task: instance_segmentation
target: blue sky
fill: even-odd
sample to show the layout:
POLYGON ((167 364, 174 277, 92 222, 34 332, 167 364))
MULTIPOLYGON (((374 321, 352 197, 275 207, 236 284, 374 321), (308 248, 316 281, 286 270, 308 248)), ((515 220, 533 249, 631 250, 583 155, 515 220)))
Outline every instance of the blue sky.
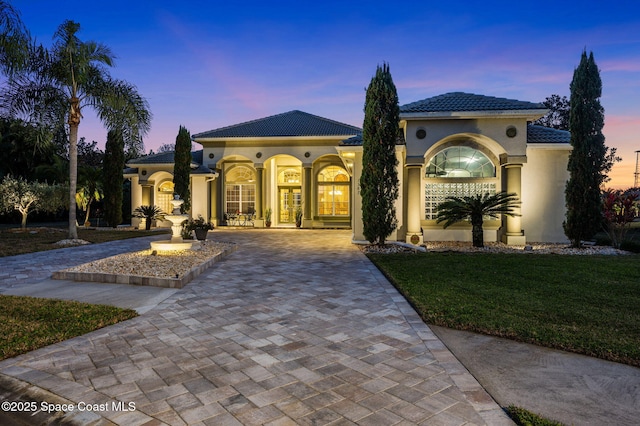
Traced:
MULTIPOLYGON (((151 131, 144 140, 147 150, 174 142, 180 125, 186 126, 192 134, 296 109, 362 127, 365 89, 379 64, 388 61, 402 104, 453 91, 461 91, 541 103, 550 94, 569 95, 569 84, 583 50, 592 51, 602 74, 606 144, 617 148, 624 161, 613 168, 611 186, 624 187, 632 186, 637 151, 640 147, 640 3, 631 0, 605 1, 584 0, 576 11, 576 2, 552 1, 523 2, 491 1, 436 2, 427 0, 402 2, 356 1, 188 1, 126 1, 92 2, 37 0, 13 0, 26 25, 41 44, 49 46, 56 28, 67 18, 81 23, 80 39, 105 43, 118 58, 112 76, 134 83, 149 102, 154 118, 151 131)), ((79 134, 104 145, 106 132, 88 109, 79 134)))

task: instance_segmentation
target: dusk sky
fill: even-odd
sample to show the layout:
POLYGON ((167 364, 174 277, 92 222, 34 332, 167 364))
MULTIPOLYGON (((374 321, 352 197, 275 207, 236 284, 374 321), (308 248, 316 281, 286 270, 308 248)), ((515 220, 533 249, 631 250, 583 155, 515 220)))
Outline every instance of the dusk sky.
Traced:
MULTIPOLYGON (((559 1, 461 1, 457 2, 409 1, 400 2, 362 1, 187 1, 87 1, 15 0, 11 3, 20 11, 22 19, 37 41, 50 47, 55 30, 66 18, 81 23, 80 39, 98 41, 110 47, 118 59, 111 76, 132 82, 149 102, 153 116, 152 129, 144 140, 146 151, 174 141, 181 124, 193 134, 296 109, 362 127, 365 90, 380 63, 389 63, 401 105, 444 93, 458 91, 537 102, 553 94, 568 96, 573 72, 584 49, 593 52, 602 76, 606 145, 616 148, 623 161, 615 166, 608 186, 625 188, 633 185, 637 151, 640 147, 640 3, 636 0, 563 2, 559 1)), ((85 109, 79 134, 104 146, 106 132, 89 109, 85 109)))

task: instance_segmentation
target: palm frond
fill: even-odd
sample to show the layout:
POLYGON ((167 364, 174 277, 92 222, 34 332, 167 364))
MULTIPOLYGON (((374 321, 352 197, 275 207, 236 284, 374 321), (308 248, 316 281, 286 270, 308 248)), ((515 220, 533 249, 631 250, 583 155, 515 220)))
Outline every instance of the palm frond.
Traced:
POLYGON ((500 215, 515 216, 520 216, 515 210, 521 203, 515 193, 500 192, 495 194, 487 193, 470 196, 456 197, 447 197, 446 201, 437 206, 436 223, 440 223, 445 222, 444 227, 446 228, 458 222, 469 221, 474 217, 484 217, 499 218, 500 215))

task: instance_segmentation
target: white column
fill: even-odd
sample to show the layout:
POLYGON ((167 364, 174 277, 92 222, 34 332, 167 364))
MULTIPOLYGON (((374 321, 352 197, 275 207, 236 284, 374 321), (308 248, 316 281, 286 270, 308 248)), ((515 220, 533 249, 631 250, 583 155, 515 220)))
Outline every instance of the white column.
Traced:
POLYGON ((305 163, 303 166, 303 217, 302 228, 311 228, 312 226, 311 210, 312 196, 312 164, 305 163))
POLYGON ((417 244, 421 244, 423 241, 423 235, 421 229, 421 219, 423 211, 420 206, 421 192, 421 165, 407 165, 408 173, 407 200, 407 229, 406 242, 417 244))
MULTIPOLYGON (((524 245, 526 242, 526 238, 522 229, 521 222, 521 216, 514 216, 516 217, 506 216, 506 234, 503 235, 503 242, 509 245, 524 245)), ((504 166, 504 171, 506 174, 506 189, 508 193, 515 193, 521 199, 522 190, 521 185, 521 178, 522 164, 516 164, 508 164, 504 166)), ((517 207, 513 209, 516 214, 521 214, 521 207, 517 207)))

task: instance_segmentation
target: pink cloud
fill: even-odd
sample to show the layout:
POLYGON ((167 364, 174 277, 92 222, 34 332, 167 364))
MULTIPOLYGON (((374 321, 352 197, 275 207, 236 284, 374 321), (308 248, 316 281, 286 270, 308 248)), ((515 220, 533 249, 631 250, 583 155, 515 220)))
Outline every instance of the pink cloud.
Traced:
POLYGON ((599 66, 602 72, 614 72, 618 71, 625 72, 640 72, 640 59, 629 59, 625 60, 622 59, 618 60, 607 60, 600 62, 599 66))

